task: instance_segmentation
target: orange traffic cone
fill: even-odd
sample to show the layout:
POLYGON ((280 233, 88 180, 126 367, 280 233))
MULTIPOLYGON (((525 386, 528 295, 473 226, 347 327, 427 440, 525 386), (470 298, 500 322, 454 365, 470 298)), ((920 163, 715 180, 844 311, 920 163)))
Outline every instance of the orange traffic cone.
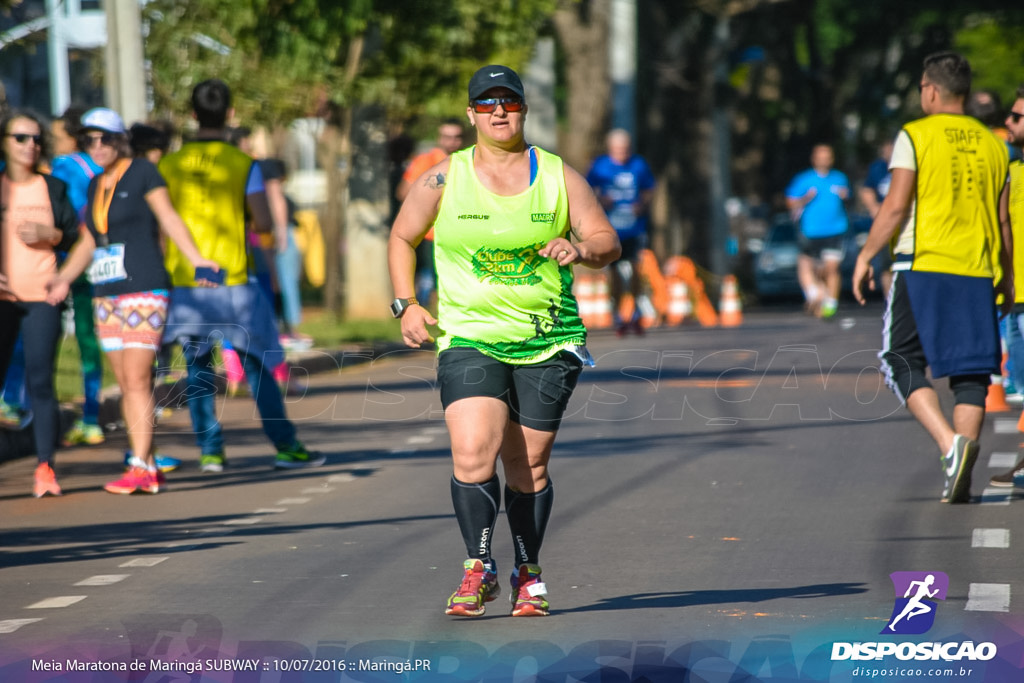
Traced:
POLYGON ((739 326, 742 322, 742 305, 739 296, 737 281, 734 275, 727 275, 723 278, 719 309, 720 324, 725 327, 739 326))
POLYGON ((673 276, 668 281, 669 302, 667 307, 666 320, 669 325, 678 325, 683 323, 693 312, 692 304, 690 300, 689 290, 686 282, 677 277, 673 276))
POLYGON ((596 283, 594 277, 588 274, 577 275, 574 282, 574 294, 577 301, 578 311, 580 317, 586 327, 591 328, 594 323, 596 283))
POLYGON ((636 305, 640 313, 640 323, 644 329, 649 329, 658 324, 659 314, 655 305, 649 296, 642 293, 636 302, 636 305))
POLYGON ((986 412, 1007 412, 1011 409, 1006 400, 1005 390, 1003 384, 1003 379, 1002 375, 992 375, 992 381, 987 392, 985 408, 986 412))
POLYGON ((1019 432, 1024 432, 1024 411, 1022 411, 1021 415, 1018 421, 1017 428, 1019 432))
POLYGON ((602 273, 597 275, 595 283, 593 326, 594 329, 599 329, 610 328, 613 324, 613 310, 608 283, 606 276, 602 273))

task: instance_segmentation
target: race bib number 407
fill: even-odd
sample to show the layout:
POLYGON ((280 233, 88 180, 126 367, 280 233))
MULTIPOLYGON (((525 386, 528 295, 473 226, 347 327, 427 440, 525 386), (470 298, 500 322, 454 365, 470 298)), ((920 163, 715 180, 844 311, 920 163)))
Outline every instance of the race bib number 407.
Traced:
POLYGON ((94 285, 106 284, 127 279, 127 275, 124 263, 125 248, 124 244, 113 244, 106 247, 97 247, 94 252, 93 260, 87 272, 87 279, 94 285))

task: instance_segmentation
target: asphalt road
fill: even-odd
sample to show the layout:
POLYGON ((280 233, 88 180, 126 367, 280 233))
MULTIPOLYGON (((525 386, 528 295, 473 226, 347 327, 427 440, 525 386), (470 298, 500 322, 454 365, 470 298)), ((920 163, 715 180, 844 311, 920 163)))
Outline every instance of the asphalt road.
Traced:
POLYGON ((992 415, 987 422, 970 505, 940 505, 942 478, 936 448, 881 382, 875 356, 880 343, 880 308, 847 308, 828 324, 784 308, 749 314, 739 329, 658 329, 641 338, 595 333, 589 346, 599 365, 583 374, 559 436, 551 468, 556 502, 542 560, 553 615, 545 619, 509 619, 506 598, 512 546, 503 514, 493 542, 505 591, 479 620, 445 617, 444 602, 460 580, 463 551, 448 492, 450 466, 431 353, 404 352, 310 377, 306 394, 288 401, 306 445, 327 453, 327 466, 311 471, 277 472, 250 399, 223 401, 230 467, 220 476, 199 473, 186 410, 177 411, 159 425, 159 448, 186 461, 161 495, 113 496, 99 488, 117 474, 125 437, 116 434, 104 446, 61 451, 57 471, 66 496, 36 500, 29 496, 33 461, 25 458, 0 465, 0 681, 86 680, 193 681, 602 680, 728 681, 859 680, 855 666, 894 666, 875 680, 1017 681, 1024 649, 1024 577, 1018 568, 1024 525, 1015 511, 1021 493, 984 488, 989 476, 1016 459, 1018 412, 992 415), (987 661, 939 662, 939 676, 920 672, 936 663, 903 660, 833 661, 835 642, 993 642, 999 653, 987 661), (898 597, 889 574, 910 571, 949 577, 925 635, 880 636, 898 597))

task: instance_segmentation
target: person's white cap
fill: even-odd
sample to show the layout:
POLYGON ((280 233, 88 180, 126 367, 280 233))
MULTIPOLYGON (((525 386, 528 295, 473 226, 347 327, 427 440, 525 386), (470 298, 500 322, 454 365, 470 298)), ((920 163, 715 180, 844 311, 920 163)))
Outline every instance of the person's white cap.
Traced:
POLYGON ((126 129, 124 123, 120 115, 112 109, 101 107, 88 110, 81 118, 81 124, 83 129, 92 129, 117 134, 126 134, 126 129))

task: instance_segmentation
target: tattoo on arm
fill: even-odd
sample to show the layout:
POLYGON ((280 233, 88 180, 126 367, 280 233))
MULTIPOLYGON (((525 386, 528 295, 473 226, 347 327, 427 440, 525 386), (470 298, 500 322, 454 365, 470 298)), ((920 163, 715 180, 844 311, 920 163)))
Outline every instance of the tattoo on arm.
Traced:
POLYGON ((570 225, 570 232, 577 242, 583 241, 579 231, 580 225, 579 219, 570 225))
POLYGON ((444 173, 438 173, 428 177, 425 184, 431 189, 439 189, 444 186, 446 177, 444 173))

